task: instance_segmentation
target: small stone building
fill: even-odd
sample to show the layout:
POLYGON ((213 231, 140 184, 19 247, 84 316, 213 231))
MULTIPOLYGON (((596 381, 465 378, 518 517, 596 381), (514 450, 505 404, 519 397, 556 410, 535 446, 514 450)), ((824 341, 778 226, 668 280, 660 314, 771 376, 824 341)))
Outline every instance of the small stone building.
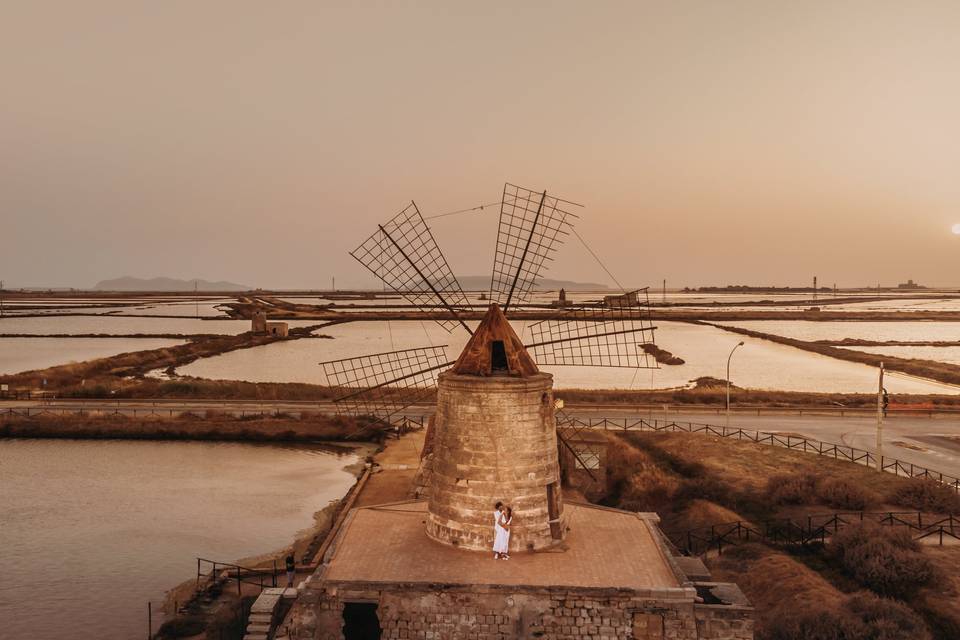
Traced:
POLYGON ((262 309, 258 309, 253 312, 251 320, 251 332, 260 335, 266 334, 281 337, 287 337, 289 333, 289 326, 287 322, 275 321, 267 321, 266 313, 262 309))
POLYGON ((608 295, 603 297, 603 305, 610 308, 616 308, 635 307, 640 305, 639 291, 632 291, 624 294, 608 295))

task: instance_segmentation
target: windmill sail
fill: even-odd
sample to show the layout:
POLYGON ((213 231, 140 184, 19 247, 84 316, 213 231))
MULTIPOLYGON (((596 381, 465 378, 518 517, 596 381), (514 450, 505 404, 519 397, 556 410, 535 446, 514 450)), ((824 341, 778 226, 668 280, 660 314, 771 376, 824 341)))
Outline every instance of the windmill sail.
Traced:
POLYGON ((539 365, 641 368, 658 368, 656 360, 642 346, 654 344, 654 327, 650 321, 646 288, 620 295, 604 298, 604 307, 587 307, 569 310, 558 319, 537 322, 528 326, 533 341, 526 346, 539 365))
POLYGON ((512 304, 522 304, 528 302, 537 280, 543 273, 552 254, 565 239, 577 217, 571 210, 579 205, 542 192, 537 192, 508 183, 504 187, 490 292, 491 301, 498 303, 506 313, 512 304))
POLYGON ((342 388, 343 394, 334 401, 340 414, 355 416, 372 416, 391 423, 401 411, 418 402, 427 399, 435 388, 437 375, 452 364, 446 360, 445 345, 400 350, 329 361, 321 363, 329 386, 342 388))
POLYGON ((448 311, 451 317, 436 321, 449 333, 459 324, 472 333, 470 329, 460 317, 458 311, 470 307, 467 298, 415 203, 411 202, 405 209, 383 225, 350 254, 388 286, 421 310, 434 311, 439 307, 448 311))

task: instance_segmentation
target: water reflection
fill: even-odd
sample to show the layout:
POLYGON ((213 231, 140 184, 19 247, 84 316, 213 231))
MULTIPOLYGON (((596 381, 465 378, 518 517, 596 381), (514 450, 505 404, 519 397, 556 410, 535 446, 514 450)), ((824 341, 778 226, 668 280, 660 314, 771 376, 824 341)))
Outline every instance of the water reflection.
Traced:
POLYGON ((0 583, 0 617, 3 637, 49 639, 69 637, 81 640, 125 640, 143 635, 147 600, 161 602, 164 591, 194 574, 197 556, 229 561, 277 549, 291 542, 296 532, 312 525, 313 513, 344 494, 355 479, 342 468, 357 461, 356 454, 334 453, 315 446, 280 446, 231 443, 40 440, 0 440, 0 541, 5 577, 0 583))

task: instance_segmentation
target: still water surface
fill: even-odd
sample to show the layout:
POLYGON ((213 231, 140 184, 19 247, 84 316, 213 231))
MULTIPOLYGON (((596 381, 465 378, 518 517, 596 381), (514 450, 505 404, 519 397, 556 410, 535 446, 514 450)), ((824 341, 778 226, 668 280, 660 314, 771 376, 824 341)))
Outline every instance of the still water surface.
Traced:
MULTIPOLYGON (((798 391, 873 392, 877 383, 877 371, 865 365, 832 358, 763 340, 744 337, 715 327, 673 322, 657 322, 656 341, 659 346, 684 359, 686 364, 676 366, 664 365, 656 370, 586 367, 540 367, 554 375, 556 388, 605 389, 662 389, 688 386, 691 380, 704 376, 725 379, 727 355, 740 340, 746 343, 734 356, 731 369, 731 382, 744 388, 798 391)), ((445 344, 448 361, 456 359, 469 336, 460 328, 449 334, 432 322, 397 321, 351 323, 324 328, 322 332, 334 338, 278 343, 231 352, 199 360, 178 369, 178 374, 204 378, 272 382, 328 383, 318 362, 400 349, 445 344)), ((959 393, 960 388, 911 379, 891 378, 887 387, 893 393, 959 393)), ((531 341, 526 322, 513 322, 514 328, 525 342, 531 341)))
POLYGON ((940 321, 891 322, 863 321, 795 321, 759 320, 754 321, 720 322, 714 324, 721 326, 732 326, 806 341, 829 340, 841 340, 847 338, 857 338, 878 341, 960 341, 960 322, 940 321))
POLYGON ((0 637, 9 638, 99 640, 124 640, 145 636, 147 600, 159 605, 166 590, 195 575, 197 556, 228 562, 278 549, 292 542, 295 533, 312 525, 314 513, 345 494, 355 478, 343 468, 358 461, 356 454, 332 453, 317 446, 281 446, 228 443, 47 440, 0 439, 0 564, 4 569, 0 587, 0 637))
POLYGON ((40 369, 52 366, 107 357, 122 353, 176 346, 185 343, 180 340, 141 338, 0 338, 0 375, 40 369))

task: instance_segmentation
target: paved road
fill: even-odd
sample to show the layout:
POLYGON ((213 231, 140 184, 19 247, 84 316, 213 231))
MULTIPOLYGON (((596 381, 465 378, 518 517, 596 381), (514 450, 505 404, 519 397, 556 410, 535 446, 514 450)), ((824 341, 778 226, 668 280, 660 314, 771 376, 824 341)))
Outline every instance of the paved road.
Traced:
MULTIPOLYGON (((895 415, 886 420, 883 431, 883 455, 919 465, 960 477, 960 419, 954 415, 936 417, 895 415)), ((54 411, 101 410, 131 412, 155 411, 160 414, 214 410, 235 413, 267 411, 296 413, 303 411, 336 412, 332 403, 308 401, 283 401, 279 402, 191 400, 135 400, 103 401, 54 400, 50 401, 0 401, 0 411, 11 408, 30 407, 31 411, 46 407, 54 411)), ((810 415, 755 415, 733 413, 730 426, 762 431, 792 433, 826 442, 851 446, 876 453, 876 419, 868 416, 810 415)), ((712 410, 705 412, 639 410, 612 406, 568 406, 565 410, 570 416, 591 417, 639 418, 693 422, 723 426, 726 418, 712 410)), ((410 416, 430 413, 430 406, 423 405, 407 409, 410 416)))
MULTIPOLYGON (((960 419, 953 416, 943 418, 931 417, 891 416, 883 424, 883 455, 926 467, 960 477, 960 419)), ((876 453, 877 424, 875 418, 856 416, 738 415, 731 416, 730 427, 751 430, 795 434, 829 443, 842 444, 876 453)), ((706 415, 700 413, 648 412, 639 416, 651 419, 695 422, 722 426, 726 424, 724 416, 706 415)), ((629 415, 606 409, 601 413, 611 417, 637 417, 636 413, 629 415)), ((579 409, 570 413, 588 416, 596 413, 579 409)))

